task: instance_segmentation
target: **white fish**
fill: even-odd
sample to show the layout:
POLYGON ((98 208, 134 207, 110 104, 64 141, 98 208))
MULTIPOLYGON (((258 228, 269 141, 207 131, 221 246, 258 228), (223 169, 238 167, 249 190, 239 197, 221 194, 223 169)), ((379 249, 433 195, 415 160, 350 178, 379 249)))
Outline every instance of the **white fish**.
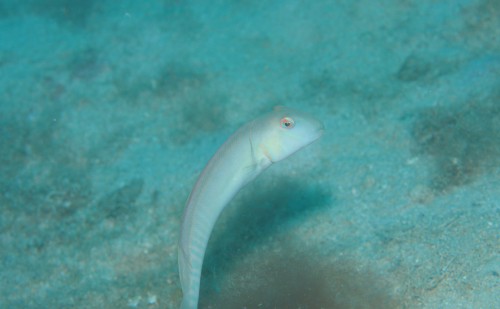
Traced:
POLYGON ((274 163, 283 160, 320 137, 324 131, 324 125, 322 121, 305 112, 295 109, 277 106, 272 111, 257 118, 243 125, 224 142, 214 154, 202 171, 195 184, 187 201, 181 222, 178 250, 179 271, 183 295, 180 309, 196 309, 198 304, 201 271, 206 248, 211 232, 220 213, 240 189, 256 178, 263 171, 274 163))

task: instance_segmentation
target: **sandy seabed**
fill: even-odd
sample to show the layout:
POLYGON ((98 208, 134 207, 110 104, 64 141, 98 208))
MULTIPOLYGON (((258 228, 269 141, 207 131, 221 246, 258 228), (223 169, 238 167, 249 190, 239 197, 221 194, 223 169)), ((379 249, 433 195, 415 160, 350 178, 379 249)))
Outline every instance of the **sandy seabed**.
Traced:
POLYGON ((0 308, 178 308, 182 294, 177 270, 177 236, 184 204, 197 175, 220 144, 242 124, 280 105, 302 109, 325 121, 325 134, 316 142, 286 160, 275 165, 239 193, 223 213, 212 234, 205 259, 199 308, 343 309, 350 308, 500 308, 500 0, 417 1, 413 0, 310 1, 302 0, 253 1, 109 0, 2 0, 0 6, 0 308))

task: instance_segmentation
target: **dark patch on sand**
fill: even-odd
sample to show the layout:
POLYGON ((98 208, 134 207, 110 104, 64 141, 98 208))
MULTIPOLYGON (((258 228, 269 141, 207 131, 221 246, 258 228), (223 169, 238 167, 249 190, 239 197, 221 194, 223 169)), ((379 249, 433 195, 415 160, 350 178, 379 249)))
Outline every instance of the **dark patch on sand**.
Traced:
POLYGON ((469 183, 482 174, 500 165, 500 96, 496 95, 490 99, 490 104, 476 105, 472 103, 459 109, 449 110, 441 108, 430 108, 420 111, 411 131, 414 141, 412 152, 416 155, 424 155, 430 157, 434 163, 434 175, 431 181, 431 186, 438 192, 469 183))
POLYGON ((287 309, 292 308, 327 309, 391 309, 400 307, 400 300, 393 293, 391 288, 383 276, 365 267, 360 269, 356 269, 356 260, 345 259, 332 262, 320 258, 322 250, 313 246, 309 247, 307 253, 294 253, 294 246, 284 244, 285 250, 275 254, 271 249, 261 251, 257 260, 251 258, 238 261, 237 267, 233 268, 232 272, 219 280, 218 291, 213 293, 203 293, 199 303, 203 309, 209 306, 214 309, 237 308, 254 308, 287 309))

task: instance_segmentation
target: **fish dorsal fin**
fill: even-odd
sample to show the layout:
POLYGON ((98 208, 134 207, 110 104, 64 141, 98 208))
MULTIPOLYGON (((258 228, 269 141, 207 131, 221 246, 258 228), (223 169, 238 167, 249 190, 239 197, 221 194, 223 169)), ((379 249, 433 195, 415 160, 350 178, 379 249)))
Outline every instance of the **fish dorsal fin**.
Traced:
POLYGON ((278 105, 274 106, 273 110, 280 109, 278 108, 283 108, 285 107, 281 105, 278 105))

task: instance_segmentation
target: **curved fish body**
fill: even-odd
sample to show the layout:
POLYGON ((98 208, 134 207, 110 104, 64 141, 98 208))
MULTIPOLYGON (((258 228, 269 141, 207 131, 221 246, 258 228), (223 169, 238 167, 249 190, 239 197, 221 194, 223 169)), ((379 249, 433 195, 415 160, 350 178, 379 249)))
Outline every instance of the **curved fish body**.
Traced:
POLYGON ((284 159, 317 139, 323 134, 324 128, 323 122, 307 113, 295 109, 277 106, 272 111, 257 118, 243 125, 226 140, 213 155, 199 176, 191 192, 186 204, 181 221, 178 251, 179 270, 183 296, 180 309, 196 309, 198 304, 201 272, 206 248, 211 232, 220 213, 240 189, 257 177, 260 173, 274 163, 284 159))

